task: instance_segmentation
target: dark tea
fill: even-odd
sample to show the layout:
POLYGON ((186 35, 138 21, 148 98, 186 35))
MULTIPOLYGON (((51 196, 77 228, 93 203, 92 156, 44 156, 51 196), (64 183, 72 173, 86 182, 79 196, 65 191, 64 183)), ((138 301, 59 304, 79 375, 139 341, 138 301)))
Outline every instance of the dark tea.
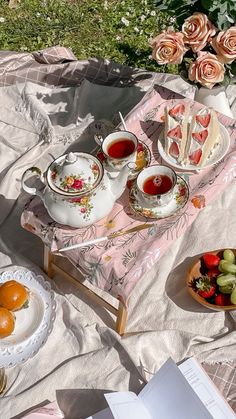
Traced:
POLYGON ((167 193, 172 187, 172 181, 169 176, 163 175, 153 175, 146 179, 143 185, 143 191, 148 194, 151 195, 157 195, 167 193))
POLYGON ((109 156, 113 158, 124 158, 130 155, 134 152, 135 148, 135 145, 133 141, 125 138, 121 138, 112 142, 108 147, 107 151, 109 156))

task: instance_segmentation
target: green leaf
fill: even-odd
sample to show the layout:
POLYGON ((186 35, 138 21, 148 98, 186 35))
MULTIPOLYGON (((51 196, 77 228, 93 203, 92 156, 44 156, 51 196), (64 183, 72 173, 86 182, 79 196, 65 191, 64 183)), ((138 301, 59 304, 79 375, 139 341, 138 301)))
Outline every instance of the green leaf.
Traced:
POLYGON ((203 7, 207 10, 209 10, 212 5, 212 0, 201 0, 202 7, 203 7))
POLYGON ((223 81, 222 80, 222 85, 227 86, 231 83, 231 78, 227 75, 225 75, 223 81))
POLYGON ((234 63, 231 64, 231 69, 230 70, 233 75, 236 76, 236 60, 232 62, 234 63))

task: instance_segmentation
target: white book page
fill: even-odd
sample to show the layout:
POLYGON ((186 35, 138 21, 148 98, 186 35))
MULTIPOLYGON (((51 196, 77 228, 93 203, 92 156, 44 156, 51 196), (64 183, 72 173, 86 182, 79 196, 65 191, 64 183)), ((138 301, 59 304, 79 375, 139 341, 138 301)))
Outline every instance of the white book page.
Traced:
POLYGON ((213 417, 208 411, 182 374, 172 359, 168 359, 165 363, 139 394, 139 397, 145 405, 153 419, 208 419, 212 419, 213 417))
POLYGON ((178 367, 193 389, 202 401, 208 410, 212 415, 214 419, 235 419, 236 415, 223 397, 219 391, 198 362, 193 358, 189 358, 181 364, 178 367))
POLYGON ((108 408, 105 409, 91 416, 86 418, 87 419, 114 419, 114 415, 113 417, 111 410, 108 408))
POLYGON ((132 392, 118 392, 116 393, 107 393, 104 395, 110 408, 115 419, 152 419, 148 411, 136 394, 132 392))

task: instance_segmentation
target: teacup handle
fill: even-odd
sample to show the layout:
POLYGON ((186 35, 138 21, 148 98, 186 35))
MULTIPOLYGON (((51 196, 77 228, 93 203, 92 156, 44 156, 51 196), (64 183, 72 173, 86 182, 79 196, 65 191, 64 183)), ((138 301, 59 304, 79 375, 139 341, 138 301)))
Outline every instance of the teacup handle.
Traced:
POLYGON ((22 180, 22 188, 28 193, 32 195, 41 195, 39 191, 34 187, 30 187, 25 184, 25 183, 28 178, 29 173, 33 173, 34 174, 38 177, 40 178, 41 182, 45 184, 44 176, 43 175, 40 169, 36 167, 30 167, 23 173, 22 180))
POLYGON ((95 134, 94 137, 95 142, 96 142, 100 147, 103 141, 103 137, 99 134, 95 134))

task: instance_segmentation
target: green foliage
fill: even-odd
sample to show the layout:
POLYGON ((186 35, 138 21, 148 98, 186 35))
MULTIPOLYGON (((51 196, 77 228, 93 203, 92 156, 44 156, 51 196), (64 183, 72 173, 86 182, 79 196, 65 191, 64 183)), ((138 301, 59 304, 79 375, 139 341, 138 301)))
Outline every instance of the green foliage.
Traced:
POLYGON ((0 0, 0 49, 6 50, 25 51, 29 52, 53 46, 58 44, 70 48, 79 60, 91 57, 99 57, 111 59, 121 63, 154 71, 167 72, 177 72, 177 66, 164 66, 158 67, 155 61, 150 57, 151 51, 148 42, 151 37, 167 27, 169 23, 166 13, 156 10, 153 6, 153 0, 135 0, 131 2, 127 0, 120 1, 114 0, 36 0, 21 0, 19 7, 15 9, 9 9, 7 0, 0 0))
POLYGON ((202 12, 208 15, 209 20, 213 22, 220 30, 224 30, 231 26, 232 24, 236 22, 236 13, 235 0, 154 0, 154 4, 158 10, 166 12, 170 15, 176 17, 176 21, 178 25, 182 25, 185 19, 197 11, 202 12))

